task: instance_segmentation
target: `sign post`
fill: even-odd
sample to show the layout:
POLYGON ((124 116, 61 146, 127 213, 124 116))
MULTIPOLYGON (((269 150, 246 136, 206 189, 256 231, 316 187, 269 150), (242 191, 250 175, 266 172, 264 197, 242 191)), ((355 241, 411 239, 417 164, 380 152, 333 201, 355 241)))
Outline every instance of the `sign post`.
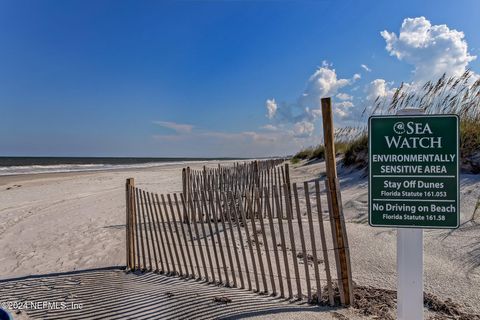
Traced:
POLYGON ((369 224, 374 227, 397 227, 397 286, 397 314, 399 320, 423 320, 423 228, 457 228, 459 224, 459 121, 457 115, 424 115, 417 109, 406 109, 394 116, 372 116, 369 120, 369 224))

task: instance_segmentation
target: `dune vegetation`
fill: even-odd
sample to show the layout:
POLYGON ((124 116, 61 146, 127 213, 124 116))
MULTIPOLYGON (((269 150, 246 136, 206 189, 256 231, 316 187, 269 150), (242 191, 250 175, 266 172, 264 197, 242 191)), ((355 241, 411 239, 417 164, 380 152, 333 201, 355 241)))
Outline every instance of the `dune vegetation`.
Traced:
MULTIPOLYGON (((480 79, 469 70, 460 76, 448 77, 444 75, 436 81, 428 81, 422 87, 402 83, 390 97, 377 97, 373 105, 365 108, 363 114, 373 115, 382 114, 394 114, 399 110, 406 108, 420 108, 427 114, 457 114, 460 118, 460 150, 462 171, 480 174, 480 79)), ((343 165, 364 168, 368 166, 368 133, 366 127, 348 127, 337 129, 335 137, 338 145, 337 152, 342 154, 343 165)), ((292 164, 303 160, 324 159, 323 145, 319 146, 303 149, 292 157, 292 164)))

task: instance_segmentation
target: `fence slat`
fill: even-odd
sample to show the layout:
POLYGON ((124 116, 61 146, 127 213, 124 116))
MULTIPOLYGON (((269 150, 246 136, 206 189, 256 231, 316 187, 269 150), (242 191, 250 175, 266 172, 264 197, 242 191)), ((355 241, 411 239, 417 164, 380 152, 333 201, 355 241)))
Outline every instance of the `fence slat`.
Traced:
MULTIPOLYGON (((204 205, 205 215, 205 220, 207 220, 208 227, 210 235, 210 238, 214 255, 215 262, 218 273, 219 282, 221 283, 223 282, 222 277, 221 269, 218 256, 218 251, 216 246, 214 234, 211 222, 212 218, 213 220, 213 216, 212 212, 209 207, 209 199, 207 199, 207 193, 205 193, 209 191, 206 191, 202 192, 202 201, 204 205)), ((211 264, 212 272, 214 272, 214 269, 213 264, 211 264)), ((214 188, 210 189, 211 190, 214 188)))
MULTIPOLYGON (((227 208, 225 211, 226 215, 226 219, 228 223, 228 228, 229 226, 232 242, 232 248, 233 248, 237 264, 238 274, 239 272, 240 284, 241 284, 240 288, 243 289, 245 288, 244 280, 241 268, 241 262, 239 257, 235 238, 233 228, 232 222, 233 218, 232 219, 231 209, 232 205, 235 209, 235 197, 229 198, 228 196, 224 191, 222 194, 223 199, 227 202, 227 208)), ((244 251, 243 242, 241 236, 241 231, 238 222, 238 218, 236 224, 238 228, 238 232, 240 239, 240 245, 243 255, 245 264, 245 268, 249 267, 246 262, 246 256, 244 251)), ((248 282, 250 282, 248 271, 247 273, 248 282)), ((236 212, 235 214, 236 218, 237 216, 236 212)), ((233 220, 233 224, 236 222, 233 220)))
POLYGON ((172 262, 175 261, 177 262, 177 267, 176 269, 174 265, 173 271, 177 274, 180 275, 182 274, 182 265, 180 262, 180 256, 179 258, 177 247, 175 243, 175 239, 173 236, 172 224, 170 222, 170 215, 168 211, 167 205, 167 201, 165 201, 165 196, 162 194, 163 209, 165 210, 165 217, 167 224, 168 229, 170 236, 170 242, 167 244, 172 247, 173 247, 173 252, 175 255, 175 259, 174 261, 172 256, 172 262))
POLYGON ((308 265, 308 259, 305 242, 305 237, 303 227, 302 219, 300 209, 298 194, 298 188, 295 182, 293 185, 293 190, 295 201, 295 207, 297 215, 297 221, 299 229, 299 232, 301 243, 303 259, 305 271, 305 276, 307 288, 307 297, 310 302, 312 297, 311 288, 310 277, 308 265))
POLYGON ((149 236, 148 238, 149 231, 148 226, 150 225, 147 219, 148 215, 148 213, 146 214, 145 212, 147 207, 145 198, 144 191, 140 190, 140 197, 144 200, 141 200, 142 204, 141 211, 142 209, 142 214, 144 230, 145 239, 147 250, 149 264, 149 268, 147 268, 147 270, 152 271, 153 269, 152 258, 151 254, 149 236))
POLYGON ((210 234, 212 242, 213 250, 214 255, 215 253, 215 259, 217 266, 219 281, 222 282, 222 270, 218 258, 218 252, 220 252, 220 257, 222 261, 223 268, 227 285, 230 281, 227 269, 227 265, 225 262, 225 256, 223 253, 222 239, 220 236, 220 231, 218 228, 218 223, 216 215, 215 204, 213 200, 213 192, 211 189, 208 193, 210 196, 208 203, 210 208, 210 212, 208 215, 208 227, 210 230, 210 234), (215 233, 217 237, 218 245, 218 250, 215 243, 214 231, 212 231, 211 220, 213 220, 213 225, 215 228, 215 233))
MULTIPOLYGON (((172 221, 170 219, 168 210, 166 210, 166 218, 168 226, 169 231, 171 235, 172 245, 174 249, 175 256, 178 266, 178 274, 181 275, 183 274, 181 260, 180 262, 180 257, 178 251, 176 243, 175 245, 175 240, 173 236, 173 232, 171 223, 173 220, 173 222, 175 226, 177 237, 179 243, 180 249, 181 247, 181 243, 180 241, 177 227, 175 223, 174 214, 174 209, 172 203, 170 194, 167 194, 167 198, 170 210, 170 212, 172 216, 172 221)), ((163 195, 162 196, 162 201, 165 201, 163 195)))
MULTIPOLYGON (((167 196, 168 204, 170 208, 170 212, 172 215, 172 221, 173 227, 175 230, 176 237, 178 242, 178 249, 180 252, 181 258, 182 256, 183 266, 185 267, 185 271, 184 275, 187 276, 188 274, 187 264, 187 260, 185 260, 185 255, 183 252, 182 240, 180 238, 180 232, 178 232, 178 228, 177 223, 175 219, 175 211, 172 203, 172 199, 168 193, 167 196)), ((180 274, 181 275, 183 274, 181 266, 180 259, 178 259, 180 274)), ((177 251, 176 247, 177 247, 174 242, 175 247, 175 251, 177 251)), ((178 258, 178 252, 176 255, 177 255, 178 258)), ((180 219, 180 223, 182 223, 181 221, 180 219)))
POLYGON ((179 202, 176 192, 173 195, 177 214, 176 217, 174 216, 174 220, 178 218, 178 222, 180 225, 181 236, 184 244, 184 249, 181 243, 180 236, 178 230, 177 223, 174 224, 178 238, 181 253, 183 262, 185 266, 185 277, 194 277, 194 272, 193 265, 189 251, 189 246, 186 235, 184 226, 184 222, 182 222, 182 213, 180 209, 179 202), (186 258, 188 256, 189 264, 187 264, 186 258), (191 273, 189 270, 190 267, 191 273))
MULTIPOLYGON (((269 222, 270 229, 271 233, 272 243, 276 265, 277 274, 280 288, 280 296, 284 298, 284 289, 281 269, 280 266, 280 262, 277 245, 276 238, 276 233, 273 222, 272 207, 271 209, 269 194, 267 189, 264 189, 266 193, 267 197, 266 198, 266 207, 267 215, 269 222)), ((273 196, 272 198, 272 205, 273 203, 273 196)))
MULTIPOLYGON (((240 287, 241 289, 245 288, 245 283, 243 279, 242 269, 241 266, 240 257, 238 256, 237 243, 235 239, 235 232, 233 231, 232 218, 230 212, 230 202, 224 190, 220 195, 225 203, 224 208, 221 216, 222 218, 222 224, 225 225, 225 219, 227 222, 226 224, 228 229, 230 230, 230 236, 232 245, 233 252, 235 256, 235 261, 237 264, 237 268, 238 276, 240 279, 240 287)), ((237 281, 235 276, 235 272, 232 261, 230 261, 232 268, 232 273, 234 284, 234 286, 238 287, 237 281)), ((230 253, 229 260, 230 260, 231 255, 230 253)), ((223 227, 225 231, 225 226, 223 227)), ((227 251, 230 252, 230 250, 227 251)))
MULTIPOLYGON (((222 228, 222 232, 224 236, 225 243, 228 259, 230 264, 230 268, 232 276, 234 287, 237 287, 237 283, 235 275, 234 265, 233 264, 230 246, 230 242, 228 238, 228 235, 226 227, 224 214, 225 210, 222 207, 222 203, 220 197, 220 193, 216 189, 215 195, 217 206, 218 214, 220 217, 222 228)), ((228 268, 226 262, 223 248, 221 240, 220 233, 217 220, 214 220, 217 235, 219 244, 222 261, 226 277, 226 282, 229 287, 230 284, 228 273, 228 268)), ((213 199, 214 195, 213 190, 211 198, 213 199)))
MULTIPOLYGON (((201 267, 198 260, 197 253, 195 249, 195 245, 193 235, 191 228, 191 223, 187 223, 187 228, 191 243, 191 248, 193 252, 195 263, 197 268, 198 278, 201 278, 201 267)), ((193 214, 192 196, 191 198, 189 195, 188 204, 186 203, 187 199, 186 200, 183 194, 180 195, 180 196, 185 211, 187 207, 190 207, 190 212, 193 214)), ((192 266, 192 274, 195 279, 194 268, 192 264, 192 266)), ((191 258, 189 254, 190 262, 191 264, 191 258)), ((189 220, 193 222, 193 219, 189 220)))
MULTIPOLYGON (((247 222, 246 217, 247 214, 244 209, 242 205, 240 205, 240 207, 241 217, 243 222, 247 240, 248 248, 249 248, 250 256, 252 264, 253 271, 255 283, 255 291, 258 292, 260 291, 259 285, 259 281, 258 276, 253 249, 250 236, 247 222)), ((248 202, 247 197, 248 199, 248 192, 246 195, 246 201, 248 202)), ((248 269, 246 269, 247 271, 248 273, 248 269)))
POLYGON ((158 225, 158 216, 156 216, 153 207, 152 202, 153 204, 153 197, 150 192, 146 192, 147 198, 147 199, 149 210, 151 214, 154 233, 155 234, 156 246, 152 244, 153 247, 156 247, 158 254, 158 260, 160 260, 160 269, 157 261, 156 268, 157 266, 157 271, 160 272, 164 270, 162 254, 160 248, 160 241, 161 237, 159 237, 159 231, 160 227, 158 225))
MULTIPOLYGON (((266 229, 264 223, 263 216, 261 216, 259 220, 262 234, 262 239, 264 244, 265 252, 267 263, 272 289, 272 294, 276 296, 276 286, 274 277, 273 273, 272 262, 270 256, 270 252, 267 239, 266 233, 266 229)), ((262 191, 265 206, 266 206, 266 202, 268 202, 268 195, 266 192, 266 186, 262 191)), ((274 229, 273 232, 271 229, 271 233, 274 233, 274 229)))
POLYGON ((285 197, 285 205, 287 212, 287 219, 289 234, 291 245, 291 250, 296 281, 297 289, 297 293, 298 299, 302 298, 300 278, 299 275, 298 263, 297 258, 295 241, 295 237, 293 229, 292 216, 293 216, 292 209, 293 208, 289 200, 288 195, 288 188, 285 183, 284 187, 285 197))
POLYGON ((195 218, 193 220, 194 229, 198 247, 199 252, 200 250, 201 263, 203 267, 204 271, 205 279, 208 283, 209 281, 209 277, 206 263, 205 262, 204 252, 203 252, 197 221, 198 221, 197 214, 199 214, 198 210, 198 206, 195 206, 195 202, 199 202, 198 195, 195 191, 193 194, 193 200, 191 200, 192 213, 193 213, 195 218))
POLYGON ((168 272, 168 262, 165 244, 162 238, 162 232, 160 226, 160 221, 159 214, 157 206, 155 199, 155 195, 151 194, 149 194, 149 202, 152 204, 154 211, 156 222, 155 226, 159 236, 159 238, 157 242, 158 252, 160 253, 162 248, 163 252, 163 253, 159 255, 161 256, 160 261, 160 266, 161 268, 160 273, 163 273, 168 272))
MULTIPOLYGON (((238 235, 238 239, 240 242, 240 250, 242 251, 242 255, 245 268, 246 278, 247 276, 248 290, 251 291, 252 289, 252 283, 248 266, 247 257, 243 243, 243 239, 242 230, 240 229, 240 225, 239 212, 237 209, 237 201, 241 209, 242 205, 242 200, 241 195, 237 194, 237 198, 235 198, 231 194, 231 198, 233 202, 233 206, 235 219, 235 223, 237 226, 238 235)), ((239 270, 241 270, 240 268, 239 266, 239 270)))
MULTIPOLYGON (((256 218, 254 214, 253 213, 250 217, 253 236, 257 253, 262 280, 264 291, 262 292, 267 293, 268 291, 267 280, 266 280, 264 267, 263 260, 261 255, 260 246, 258 238, 258 234, 255 223, 255 218, 256 218)), ((258 196, 258 192, 255 192, 255 197, 254 199, 250 198, 247 198, 249 205, 249 209, 253 207, 252 206, 253 202, 257 203, 258 206, 260 204, 260 200, 258 196)))
MULTIPOLYGON (((147 198, 146 193, 145 191, 142 191, 142 193, 144 201, 144 205, 146 209, 148 220, 149 218, 149 225, 150 237, 153 254, 154 261, 155 265, 155 270, 158 271, 159 269, 158 264, 158 260, 156 250, 154 243, 154 235, 153 226, 154 222, 153 220, 153 216, 150 209, 150 203, 147 198)), ((153 266, 151 266, 151 269, 153 269, 153 266)))
POLYGON ((319 262, 317 257, 317 253, 315 237, 313 225, 313 220, 310 199, 308 182, 304 182, 304 191, 306 203, 308 223, 311 243, 313 260, 314 266, 314 270, 316 283, 316 287, 317 303, 321 303, 321 283, 318 264, 319 262))
POLYGON ((140 195, 139 196, 140 191, 137 187, 136 190, 136 199, 137 207, 138 219, 139 223, 138 225, 141 242, 142 257, 143 267, 140 264, 140 269, 142 270, 146 270, 147 266, 146 259, 145 251, 145 247, 142 226, 142 219, 140 211, 141 209, 140 210, 141 203, 140 205, 141 200, 140 195))
MULTIPOLYGON (((330 265, 328 261, 328 253, 326 247, 326 239, 322 238, 322 244, 325 244, 325 247, 322 247, 323 251, 323 255, 325 262, 325 271, 327 275, 328 288, 328 292, 331 306, 334 304, 333 296, 332 277, 330 271, 330 265)), ((315 191, 317 195, 317 203, 318 219, 320 227, 320 235, 324 235, 322 236, 325 237, 325 229, 323 225, 323 220, 322 209, 320 201, 320 186, 317 180, 315 183, 315 191)), ((333 243, 333 248, 335 251, 337 246, 335 238, 333 234, 334 230, 333 221, 330 211, 329 210, 330 220, 330 227, 332 231, 333 243)), ((334 254, 337 267, 337 272, 339 272, 338 267, 338 255, 334 254)), ((330 209, 330 197, 327 196, 327 202, 330 209)), ((341 283, 339 288, 340 288, 340 299, 343 295, 343 291, 341 290, 341 283)), ((340 277, 338 277, 338 281, 342 282, 341 281, 340 277)), ((327 185, 328 183, 326 180, 325 182, 327 185)), ((327 186, 327 193, 329 192, 327 186)))
MULTIPOLYGON (((281 244, 283 256, 284 261, 287 285, 289 295, 288 298, 293 298, 293 294, 292 290, 291 281, 290 270, 288 262, 288 258, 286 248, 286 243, 283 226, 281 214, 277 214, 280 236, 281 240, 281 244)), ((278 189, 275 185, 274 189, 274 194, 275 202, 277 209, 277 213, 278 211, 282 212, 277 208, 281 208, 279 201, 279 196, 278 189)))
MULTIPOLYGON (((158 207, 160 218, 161 226, 162 224, 163 234, 165 239, 164 248, 166 247, 169 255, 169 260, 171 265, 171 269, 170 267, 168 263, 167 261, 166 263, 166 268, 168 273, 175 273, 175 264, 170 244, 170 240, 168 234, 165 224, 165 222, 164 215, 162 211, 160 199, 159 200, 158 194, 155 194, 155 199, 158 207)), ((163 195, 162 194, 163 207, 165 212, 167 211, 166 206, 163 195)))
MULTIPOLYGON (((207 282, 212 282, 214 283, 216 280, 214 268, 212 261, 211 255, 210 248, 208 244, 207 235, 204 223, 203 210, 202 208, 203 200, 200 193, 198 197, 199 220, 198 220, 202 231, 204 246, 206 250, 206 253, 211 272, 211 276, 210 281, 207 280, 207 282)), ((205 173, 204 176, 205 178, 205 173)))

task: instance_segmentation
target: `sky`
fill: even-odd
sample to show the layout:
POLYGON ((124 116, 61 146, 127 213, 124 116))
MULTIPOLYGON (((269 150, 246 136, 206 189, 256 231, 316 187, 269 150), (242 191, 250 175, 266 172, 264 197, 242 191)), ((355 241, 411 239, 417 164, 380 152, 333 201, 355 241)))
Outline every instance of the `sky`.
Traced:
POLYGON ((261 157, 293 154, 301 148, 321 143, 321 97, 332 97, 336 128, 364 124, 367 118, 361 113, 378 96, 387 97, 403 82, 411 84, 420 83, 446 74, 455 76, 470 68, 477 75, 480 71, 480 36, 480 1, 194 1, 0 1, 0 156, 227 157, 261 157))

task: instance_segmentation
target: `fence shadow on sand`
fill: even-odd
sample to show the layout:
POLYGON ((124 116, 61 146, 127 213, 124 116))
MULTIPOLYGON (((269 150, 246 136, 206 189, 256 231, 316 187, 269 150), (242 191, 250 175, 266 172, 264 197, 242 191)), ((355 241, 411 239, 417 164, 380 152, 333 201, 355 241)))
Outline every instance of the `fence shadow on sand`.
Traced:
POLYGON ((220 287, 202 282, 174 277, 169 277, 153 273, 126 272, 119 267, 30 276, 14 279, 0 280, 0 294, 2 302, 9 301, 43 303, 47 302, 51 303, 49 307, 41 307, 24 311, 31 319, 235 319, 295 312, 299 317, 302 313, 319 312, 328 315, 333 308, 313 306, 303 303, 289 303, 271 296, 261 296, 241 289, 220 287))

